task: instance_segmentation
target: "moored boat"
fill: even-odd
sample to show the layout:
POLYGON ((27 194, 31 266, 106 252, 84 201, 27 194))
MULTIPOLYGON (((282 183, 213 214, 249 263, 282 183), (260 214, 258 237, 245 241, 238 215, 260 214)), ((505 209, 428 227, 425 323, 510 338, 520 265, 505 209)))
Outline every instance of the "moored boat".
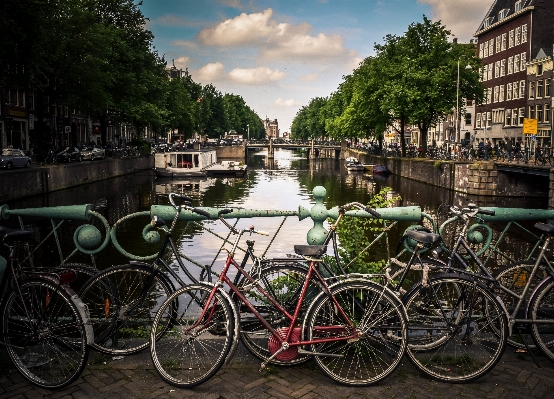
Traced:
POLYGON ((155 166, 154 171, 158 177, 194 176, 206 176, 205 169, 209 166, 217 163, 217 156, 215 150, 207 150, 202 149, 198 150, 187 150, 175 152, 155 153, 155 166))
POLYGON ((354 157, 347 157, 345 161, 345 166, 348 171, 363 171, 365 166, 361 163, 360 163, 358 159, 354 157))
POLYGON ((386 166, 382 165, 374 165, 373 168, 373 173, 376 174, 387 175, 391 173, 391 172, 386 166))
POLYGON ((246 174, 247 166, 241 162, 231 161, 222 161, 222 162, 211 165, 206 168, 205 171, 208 176, 219 177, 217 176, 234 177, 242 177, 246 174))

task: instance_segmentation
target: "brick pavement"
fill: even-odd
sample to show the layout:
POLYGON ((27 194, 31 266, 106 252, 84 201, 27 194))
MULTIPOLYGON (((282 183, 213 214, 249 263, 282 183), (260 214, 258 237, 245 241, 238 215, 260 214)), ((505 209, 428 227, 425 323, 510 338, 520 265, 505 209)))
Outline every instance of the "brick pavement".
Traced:
POLYGON ((452 398, 456 397, 471 398, 517 399, 522 398, 554 398, 554 365, 542 357, 538 357, 540 368, 536 366, 528 354, 515 354, 512 348, 508 348, 500 362, 492 372, 475 382, 466 384, 449 384, 433 381, 419 375, 415 368, 406 359, 393 375, 376 386, 360 388, 341 386, 327 377, 312 363, 290 368, 271 367, 263 373, 258 372, 259 362, 243 350, 239 350, 230 365, 225 366, 210 380, 204 384, 189 390, 176 388, 163 382, 150 362, 148 353, 130 356, 122 360, 112 360, 99 357, 92 353, 87 367, 80 378, 70 386, 62 390, 50 391, 36 387, 26 381, 12 366, 3 350, 0 354, 0 399, 47 398, 58 399, 105 398, 109 399, 124 398, 211 398, 215 399, 240 398, 330 398, 452 398))

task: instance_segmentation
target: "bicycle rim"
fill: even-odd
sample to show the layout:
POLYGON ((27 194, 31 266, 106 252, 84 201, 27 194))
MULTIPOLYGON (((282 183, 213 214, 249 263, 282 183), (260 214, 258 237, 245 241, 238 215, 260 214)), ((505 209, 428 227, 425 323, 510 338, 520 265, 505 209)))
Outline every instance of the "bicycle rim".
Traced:
POLYGON ((447 276, 437 276, 430 279, 428 288, 419 285, 408 294, 404 300, 408 317, 408 355, 413 364, 426 375, 437 380, 456 383, 471 381, 481 377, 494 367, 502 355, 506 344, 508 327, 506 316, 500 304, 496 299, 494 293, 469 279, 447 276))
MULTIPOLYGON (((80 291, 79 295, 84 303, 88 305, 95 338, 91 346, 102 353, 127 355, 138 352, 148 347, 151 326, 155 315, 161 304, 174 290, 170 281, 161 273, 148 266, 134 265, 120 265, 105 270, 90 279, 80 291)), ((165 317, 170 317, 169 312, 165 317)))
POLYGON ((152 361, 161 377, 167 382, 178 387, 187 388, 201 384, 210 378, 222 367, 231 348, 234 340, 238 339, 234 333, 234 324, 231 304, 218 291, 207 307, 205 302, 213 288, 209 285, 195 284, 180 289, 174 293, 163 303, 155 317, 152 327, 152 333, 150 338, 152 361), (178 302, 176 316, 169 321, 165 316, 171 306, 178 302), (164 331, 163 336, 157 340, 155 332, 164 331), (205 305, 207 310, 203 315, 205 305))
POLYGON ((7 297, 4 305, 2 330, 5 343, 12 345, 6 347, 9 356, 16 367, 26 379, 39 386, 50 389, 62 388, 70 384, 79 377, 85 366, 88 358, 88 349, 85 330, 79 311, 68 294, 52 282, 45 280, 33 279, 20 284, 21 296, 15 291, 11 291, 7 297), (29 312, 29 318, 25 311, 25 307, 29 312))
POLYGON ((332 293, 359 334, 357 339, 346 341, 339 338, 351 335, 349 325, 340 315, 331 299, 327 296, 323 296, 311 307, 306 328, 307 339, 311 340, 335 337, 338 341, 311 345, 311 350, 316 353, 324 353, 332 356, 316 355, 314 359, 320 368, 331 378, 343 384, 353 386, 366 386, 379 382, 391 374, 398 367, 406 351, 407 339, 406 320, 403 305, 386 288, 370 282, 353 281, 340 284, 333 288, 332 293))
POLYGON ((530 308, 530 312, 532 320, 539 320, 544 323, 539 324, 533 324, 531 329, 533 340, 537 346, 550 361, 554 361, 554 280, 551 279, 540 288, 531 299, 530 308), (553 321, 549 323, 545 323, 546 319, 553 321))

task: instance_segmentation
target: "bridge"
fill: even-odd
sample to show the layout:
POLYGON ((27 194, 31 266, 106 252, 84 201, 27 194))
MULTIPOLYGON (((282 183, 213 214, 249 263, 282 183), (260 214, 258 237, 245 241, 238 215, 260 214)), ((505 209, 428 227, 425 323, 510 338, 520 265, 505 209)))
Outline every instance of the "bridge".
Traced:
POLYGON ((328 142, 316 142, 313 138, 310 142, 296 143, 275 143, 273 139, 271 139, 266 143, 258 143, 246 142, 246 150, 251 149, 264 148, 268 148, 268 158, 274 158, 274 151, 279 148, 286 149, 306 149, 308 158, 319 156, 322 152, 327 152, 326 157, 333 157, 339 160, 341 152, 346 149, 346 142, 342 142, 341 144, 332 144, 328 142))

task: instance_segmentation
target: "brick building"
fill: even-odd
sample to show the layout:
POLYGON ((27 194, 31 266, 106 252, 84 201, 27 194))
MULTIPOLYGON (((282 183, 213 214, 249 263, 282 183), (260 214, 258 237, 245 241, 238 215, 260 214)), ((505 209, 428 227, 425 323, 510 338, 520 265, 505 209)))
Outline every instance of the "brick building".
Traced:
POLYGON ((485 104, 476 107, 476 114, 474 130, 476 139, 489 138, 495 143, 504 138, 522 139, 523 118, 529 117, 528 98, 527 63, 537 57, 542 49, 551 49, 553 44, 554 6, 544 0, 495 0, 474 35, 477 39, 477 55, 483 60, 482 79, 487 91, 485 104))

